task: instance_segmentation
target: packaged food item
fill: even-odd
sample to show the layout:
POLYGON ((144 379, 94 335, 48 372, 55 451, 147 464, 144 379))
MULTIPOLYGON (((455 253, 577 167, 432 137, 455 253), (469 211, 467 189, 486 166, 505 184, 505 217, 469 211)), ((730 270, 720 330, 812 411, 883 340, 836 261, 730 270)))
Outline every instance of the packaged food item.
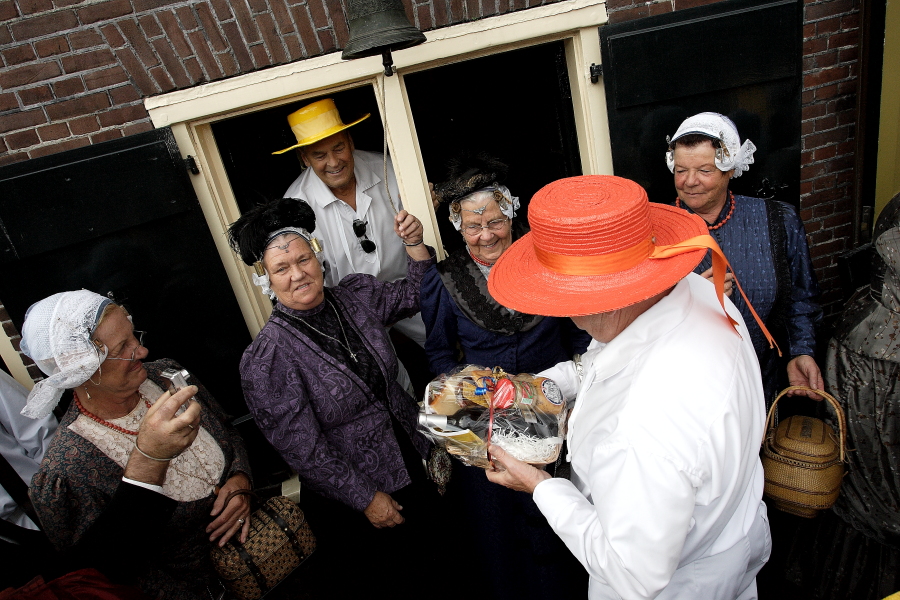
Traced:
POLYGON ((466 464, 486 468, 490 466, 487 454, 487 442, 498 445, 518 459, 534 464, 548 464, 557 460, 565 435, 565 426, 569 411, 569 407, 558 386, 550 379, 527 374, 509 375, 498 368, 489 369, 476 365, 467 365, 453 373, 440 375, 428 385, 419 419, 420 427, 429 438, 466 464))

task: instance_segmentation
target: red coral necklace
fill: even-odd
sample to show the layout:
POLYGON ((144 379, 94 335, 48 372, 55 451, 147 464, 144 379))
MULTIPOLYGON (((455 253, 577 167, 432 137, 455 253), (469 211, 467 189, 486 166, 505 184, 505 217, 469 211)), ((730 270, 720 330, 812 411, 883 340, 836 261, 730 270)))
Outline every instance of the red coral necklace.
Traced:
MULTIPOLYGON (((101 425, 121 433, 133 436, 137 436, 139 432, 127 429, 123 427, 114 424, 95 415, 84 408, 79 399, 77 394, 74 394, 74 401, 78 409, 82 414, 101 425)), ((153 405, 145 398, 141 396, 148 409, 153 405)))
MULTIPOLYGON (((726 216, 721 222, 716 225, 707 224, 708 230, 713 231, 718 229, 724 226, 729 220, 732 216, 734 212, 736 204, 734 194, 729 189, 730 204, 730 208, 726 216)), ((682 208, 682 206, 680 198, 676 198, 675 203, 676 208, 682 208)))

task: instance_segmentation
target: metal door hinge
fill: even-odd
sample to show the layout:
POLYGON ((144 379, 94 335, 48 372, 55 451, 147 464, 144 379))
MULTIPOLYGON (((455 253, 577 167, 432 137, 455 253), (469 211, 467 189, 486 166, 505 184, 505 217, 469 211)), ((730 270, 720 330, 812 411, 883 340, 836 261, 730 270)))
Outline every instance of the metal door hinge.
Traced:
POLYGON ((200 172, 196 162, 193 156, 189 155, 183 159, 185 167, 189 172, 195 175, 200 172))
POLYGON ((599 64, 592 63, 590 67, 590 81, 594 84, 598 83, 599 79, 602 75, 602 65, 597 65, 599 64))

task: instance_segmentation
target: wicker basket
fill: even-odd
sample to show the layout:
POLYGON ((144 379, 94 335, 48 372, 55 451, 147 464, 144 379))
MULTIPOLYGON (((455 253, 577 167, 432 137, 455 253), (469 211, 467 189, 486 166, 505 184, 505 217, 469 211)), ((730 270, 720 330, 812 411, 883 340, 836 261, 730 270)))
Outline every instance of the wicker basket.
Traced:
POLYGON ((807 518, 815 517, 819 511, 832 507, 838 496, 844 472, 844 457, 846 438, 845 416, 839 403, 830 395, 823 391, 801 386, 791 386, 782 391, 776 398, 768 413, 762 459, 765 475, 764 494, 773 500, 776 507, 785 512, 807 518), (830 426, 816 418, 799 415, 792 416, 779 423, 777 429, 773 426, 775 411, 778 401, 788 392, 794 390, 814 391, 830 402, 837 416, 840 432, 839 437, 830 426))

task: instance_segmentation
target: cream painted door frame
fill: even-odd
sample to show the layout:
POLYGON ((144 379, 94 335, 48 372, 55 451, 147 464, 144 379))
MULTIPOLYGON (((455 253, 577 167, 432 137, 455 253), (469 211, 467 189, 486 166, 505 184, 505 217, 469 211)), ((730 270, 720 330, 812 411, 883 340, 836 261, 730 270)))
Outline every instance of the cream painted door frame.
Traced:
POLYGON ((603 82, 590 83, 590 64, 601 62, 598 27, 607 21, 605 3, 594 0, 566 0, 557 3, 428 32, 428 41, 416 47, 394 53, 396 76, 384 77, 380 56, 345 62, 335 53, 144 100, 155 127, 170 126, 183 156, 194 155, 201 173, 191 179, 248 328, 254 337, 267 320, 272 305, 251 282, 251 269, 245 266, 227 245, 225 230, 240 214, 210 127, 216 121, 354 87, 373 86, 405 207, 423 220, 426 242, 438 249, 441 245, 403 75, 447 64, 552 41, 564 41, 583 173, 588 174, 612 174, 612 165, 603 82))

